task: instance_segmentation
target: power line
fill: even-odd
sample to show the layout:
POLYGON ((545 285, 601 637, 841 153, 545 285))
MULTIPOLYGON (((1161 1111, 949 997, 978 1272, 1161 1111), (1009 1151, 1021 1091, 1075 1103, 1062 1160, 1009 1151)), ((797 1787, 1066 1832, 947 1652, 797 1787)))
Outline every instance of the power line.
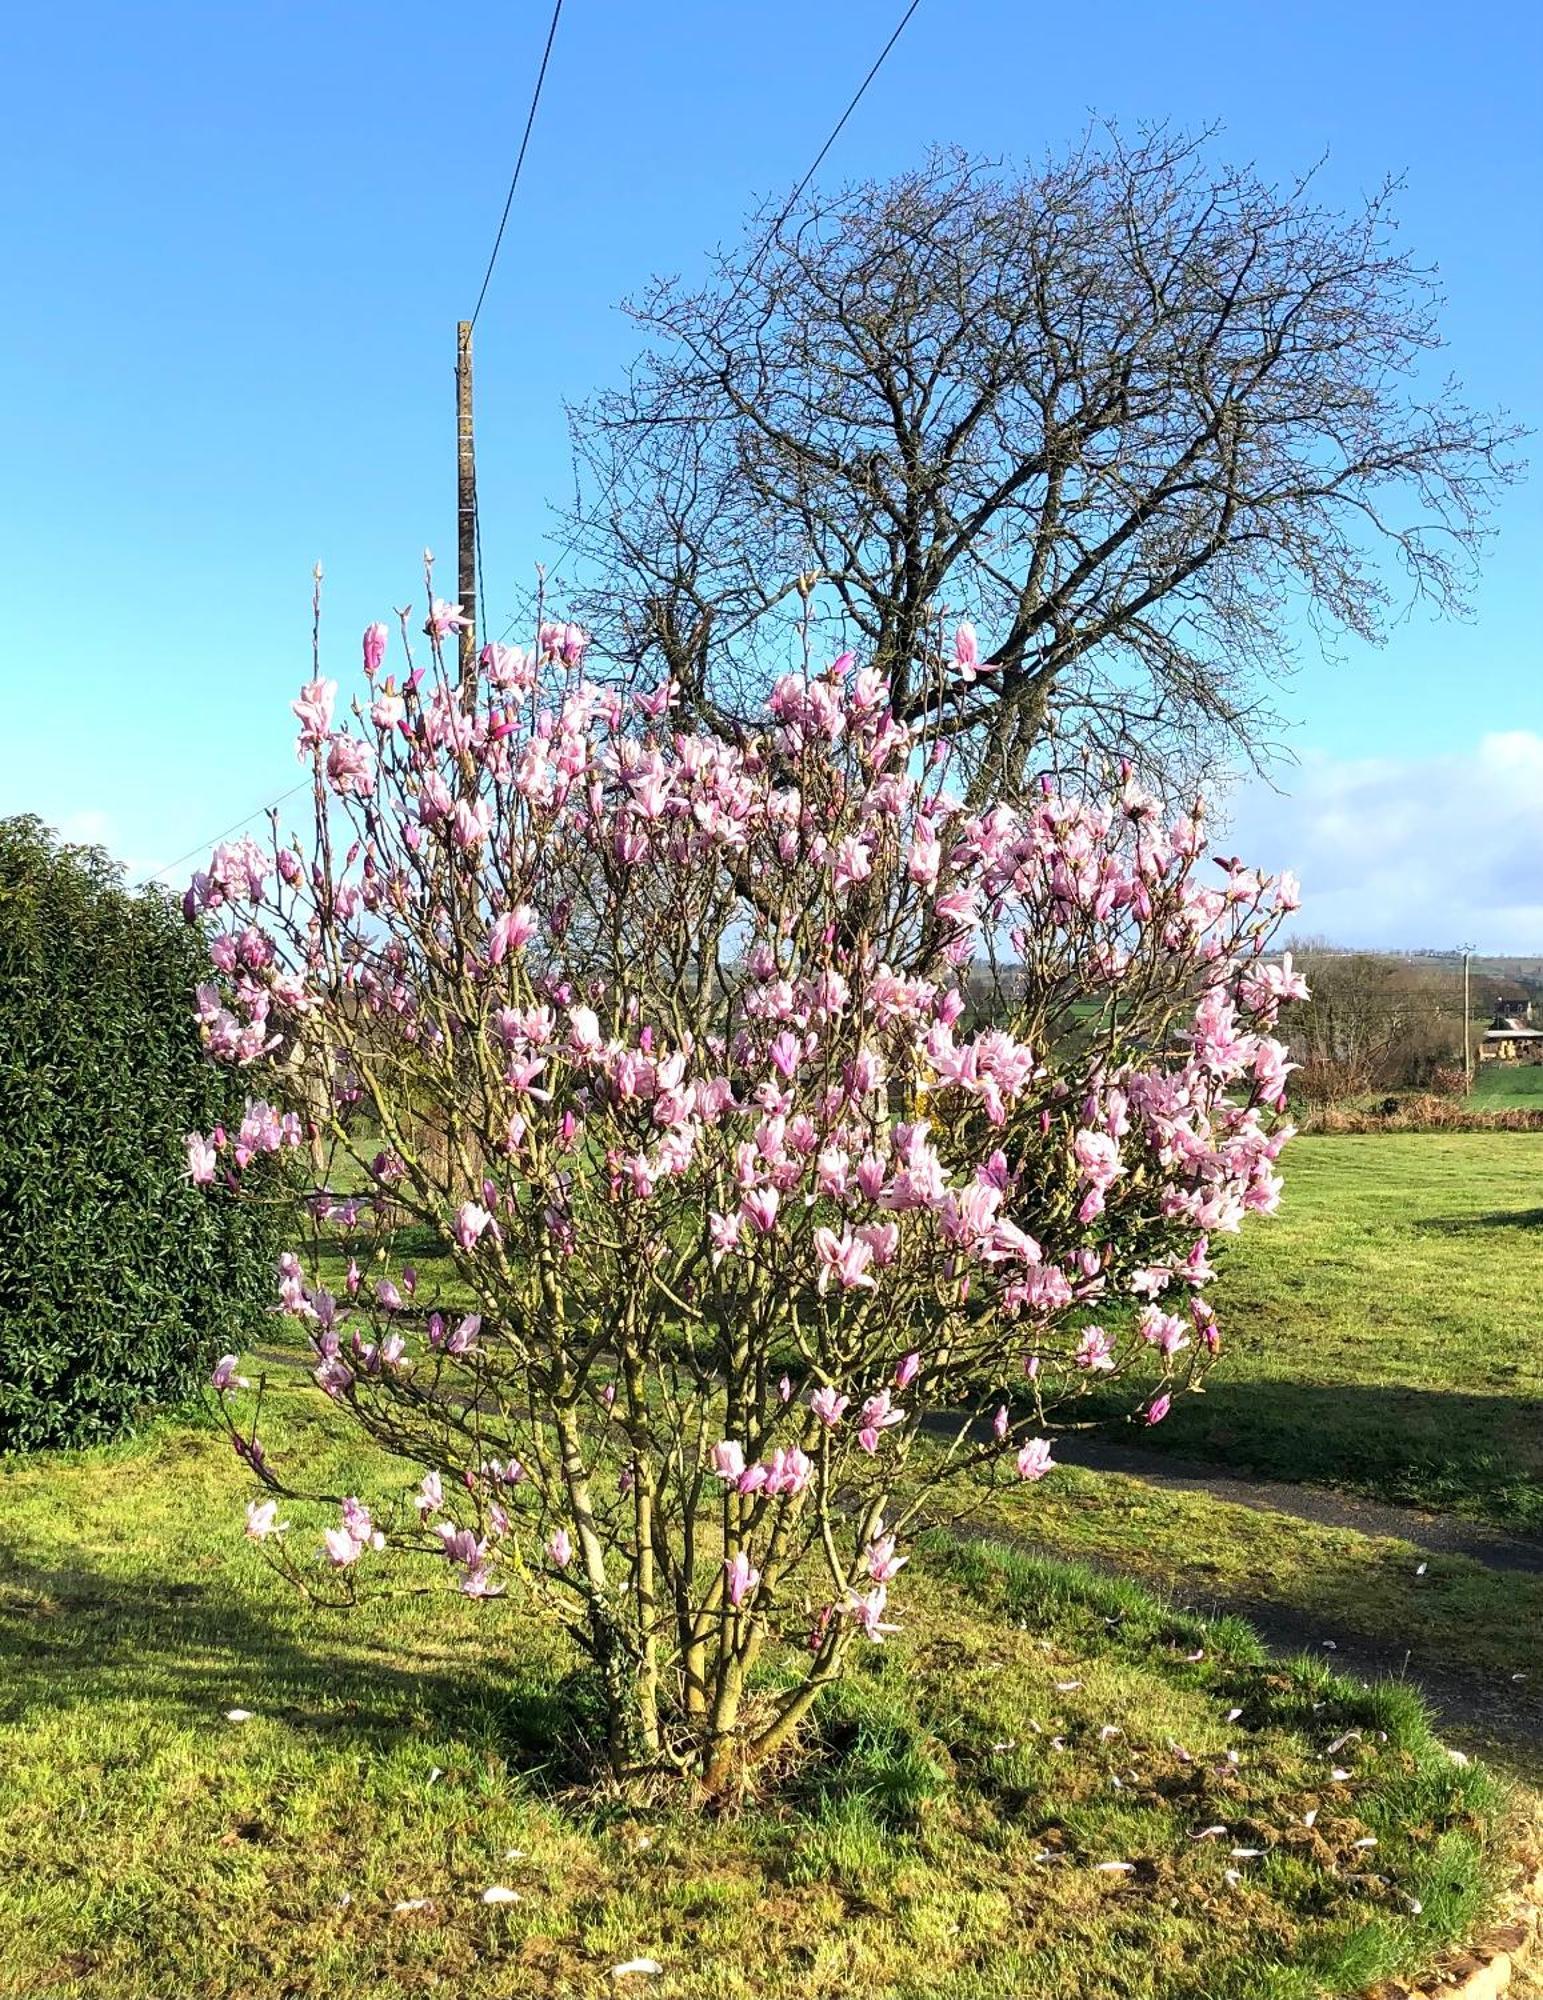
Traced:
POLYGON ((795 206, 826 157, 852 114, 856 109, 920 4, 920 0, 910 0, 910 4, 803 178, 798 184, 770 234, 772 238, 795 206))
MULTIPOLYGON (((728 302, 735 303, 741 286, 759 264, 861 102, 920 5, 920 0, 912 0, 809 166, 777 216, 728 302)), ((607 486, 552 565, 554 571, 574 553, 580 536, 596 521, 619 484, 629 461, 623 458, 613 472, 607 486)), ((518 613, 506 626, 500 638, 506 638, 519 621, 518 613)))
MULTIPOLYGON (((502 242, 536 117, 564 0, 555 0, 554 7, 523 133, 505 203, 471 319, 474 328, 486 295, 502 242)), ((308 779, 293 787, 279 798, 258 807, 231 826, 201 842, 186 853, 160 867, 135 886, 142 888, 235 833, 263 813, 275 810, 308 786, 308 779)), ((479 584, 481 571, 479 522, 479 584)))
POLYGON ((162 865, 133 886, 137 889, 146 887, 151 883, 226 839, 261 815, 274 810, 302 791, 309 788, 312 781, 308 778, 301 781, 277 799, 262 804, 222 831, 201 841, 185 853, 162 865))
POLYGON ((474 329, 486 295, 499 252, 534 124, 551 53, 564 0, 556 0, 522 138, 500 221, 470 323, 474 329))
MULTIPOLYGON (((909 5, 774 222, 749 269, 754 270, 822 164, 879 73, 919 6, 921 0, 909 0, 909 5)), ((498 256, 537 113, 564 0, 556 0, 522 138, 501 218, 470 322, 475 327, 498 256)), ((274 810, 306 787, 304 782, 158 869, 136 886, 143 887, 239 830, 264 812, 274 810)), ((626 463, 618 467, 587 522, 581 523, 578 532, 591 525, 616 489, 626 463)), ((572 539, 553 564, 554 568, 573 553, 577 541, 572 539)), ((481 560, 479 520, 478 574, 480 594, 483 569, 481 560)), ((506 638, 518 622, 518 617, 510 620, 501 637, 506 638)))

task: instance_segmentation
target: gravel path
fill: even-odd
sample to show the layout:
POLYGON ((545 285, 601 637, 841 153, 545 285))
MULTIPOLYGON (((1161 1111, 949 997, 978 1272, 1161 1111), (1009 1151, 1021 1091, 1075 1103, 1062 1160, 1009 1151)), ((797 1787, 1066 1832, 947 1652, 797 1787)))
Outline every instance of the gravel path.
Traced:
POLYGON ((1284 1513, 1318 1525, 1347 1528, 1366 1535, 1396 1537, 1434 1554, 1464 1556, 1494 1569, 1543 1576, 1543 1538, 1509 1535, 1488 1525, 1412 1507, 1383 1503, 1293 1482, 1275 1481, 1155 1450, 1069 1436, 1055 1442, 1056 1459, 1068 1465, 1127 1474, 1160 1489, 1202 1493, 1263 1512, 1284 1513))

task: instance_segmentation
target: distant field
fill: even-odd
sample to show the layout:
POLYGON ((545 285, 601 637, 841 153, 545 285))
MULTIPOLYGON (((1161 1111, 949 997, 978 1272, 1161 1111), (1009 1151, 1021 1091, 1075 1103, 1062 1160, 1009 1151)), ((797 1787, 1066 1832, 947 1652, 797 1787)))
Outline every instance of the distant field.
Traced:
POLYGON ((1285 1154, 1286 1194, 1281 1213, 1227 1246, 1215 1295, 1228 1345, 1204 1395, 1177 1401, 1170 1419, 1141 1441, 1240 1464, 1281 1477, 1334 1484, 1379 1497, 1454 1510, 1513 1528, 1543 1531, 1543 1133, 1457 1133, 1299 1137, 1285 1154))
POLYGON ((1543 1065, 1521 1067, 1492 1066, 1478 1071, 1469 1100, 1476 1108, 1486 1110, 1513 1109, 1543 1109, 1543 1065))

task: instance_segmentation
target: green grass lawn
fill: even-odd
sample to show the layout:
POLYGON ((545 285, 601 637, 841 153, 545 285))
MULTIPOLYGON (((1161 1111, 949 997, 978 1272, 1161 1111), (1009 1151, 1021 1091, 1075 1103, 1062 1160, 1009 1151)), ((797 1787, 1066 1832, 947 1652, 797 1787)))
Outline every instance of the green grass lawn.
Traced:
MULTIPOLYGON (((131 1446, 5 1465, 0 1594, 0 1994, 66 2000, 449 1994, 484 2000, 540 1995, 894 1996, 894 2000, 1293 2000, 1351 1991, 1428 1957, 1477 1921, 1499 1869, 1503 1798, 1481 1766, 1458 1768, 1434 1741, 1417 1697, 1401 1686, 1352 1687, 1317 1660, 1274 1666, 1240 1620, 1203 1624, 1137 1585, 977 1539, 938 1536, 906 1574, 901 1638, 865 1653, 777 1795, 717 1814, 667 1799, 619 1801, 573 1789, 586 1760, 586 1704, 555 1636, 506 1599, 479 1606, 450 1594, 375 1600, 351 1615, 310 1612, 265 1569, 238 1531, 247 1482, 219 1433, 187 1419, 163 1422, 131 1446), (658 1975, 612 1973, 638 1957, 658 1961, 658 1975)), ((266 1431, 278 1451, 303 1432, 340 1488, 369 1487, 383 1468, 297 1380, 275 1382, 266 1431)), ((1092 1517, 1085 1482, 1056 1480, 1004 1503, 1003 1530, 1092 1517)))
POLYGON ((1214 1292, 1227 1344, 1203 1395, 1178 1399, 1166 1424, 1141 1434, 1141 1443, 1223 1460, 1287 1479, 1322 1482, 1382 1498, 1456 1511, 1514 1529, 1543 1531, 1543 1133, 1456 1133, 1300 1137, 1284 1154, 1286 1195, 1279 1215, 1221 1246, 1221 1279, 1214 1292))
POLYGON ((1476 1109, 1484 1111, 1506 1109, 1543 1110, 1543 1065, 1510 1066, 1491 1064, 1479 1068, 1468 1101, 1476 1109))
MULTIPOLYGON (((1178 1398, 1165 1424, 1139 1433, 1140 1444, 1222 1461, 1276 1477, 1331 1485, 1385 1500, 1454 1511, 1514 1530, 1543 1533, 1543 1133, 1430 1132, 1297 1137, 1284 1154, 1286 1196, 1276 1218, 1247 1220, 1242 1235, 1213 1245, 1221 1275, 1213 1294, 1227 1342, 1203 1394, 1178 1398)), ((425 1230, 401 1231, 390 1247, 390 1270, 414 1262, 425 1289, 449 1309, 470 1306, 470 1297, 425 1230)), ((322 1260, 322 1277, 341 1288, 347 1255, 339 1250, 322 1260)), ((1093 1404, 1122 1419, 1131 1399, 1117 1387, 1093 1404)), ((388 1268, 362 1234, 359 1259, 367 1270, 388 1268)), ((1542 1069, 1505 1071, 1510 1078, 1543 1077, 1542 1069)))

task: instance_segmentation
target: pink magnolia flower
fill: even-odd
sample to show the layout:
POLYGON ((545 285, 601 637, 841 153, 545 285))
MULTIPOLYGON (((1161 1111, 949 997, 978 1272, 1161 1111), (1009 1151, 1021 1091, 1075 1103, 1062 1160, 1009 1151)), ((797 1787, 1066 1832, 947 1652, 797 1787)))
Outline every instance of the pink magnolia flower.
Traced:
POLYGON ((833 886, 839 892, 869 878, 872 872, 872 851, 867 843, 854 835, 843 839, 837 850, 833 878, 833 886))
POLYGON ((1082 1130, 1075 1135, 1073 1151, 1084 1182, 1090 1187, 1101 1192, 1106 1191, 1124 1170, 1117 1141, 1105 1132, 1082 1130))
POLYGON ((218 1360, 210 1378, 212 1387, 222 1394, 233 1388, 244 1388, 248 1386, 247 1379, 237 1373, 239 1358, 236 1354, 226 1354, 218 1360))
POLYGON ((323 1537, 326 1557, 334 1568, 352 1567, 367 1549, 378 1551, 385 1547, 385 1537, 373 1524, 369 1511, 356 1498, 348 1497, 342 1504, 342 1521, 340 1526, 326 1530, 323 1537))
POLYGON ((462 1251, 469 1253, 481 1238, 494 1224, 494 1218, 489 1210, 474 1202, 463 1202, 457 1210, 454 1229, 455 1239, 462 1251))
POLYGON ((876 1282, 869 1269, 873 1259, 872 1246, 854 1237, 850 1229, 844 1229, 839 1237, 828 1227, 817 1227, 813 1233, 813 1241, 820 1268, 818 1282, 820 1292, 826 1291, 831 1276, 838 1278, 843 1291, 874 1286, 876 1282))
POLYGON ((862 1632, 872 1643, 879 1643, 899 1630, 898 1625, 884 1621, 883 1614, 887 1605, 887 1584, 876 1583, 865 1595, 850 1591, 842 1606, 844 1613, 855 1621, 862 1632))
POLYGON ((375 782, 375 757, 371 747, 361 739, 341 732, 331 736, 326 768, 328 779, 339 796, 367 798, 373 794, 375 782))
POLYGON ((716 1476, 728 1482, 737 1482, 746 1469, 743 1449, 740 1443, 734 1440, 723 1440, 714 1446, 711 1455, 712 1469, 716 1476))
POLYGON ((959 678, 967 684, 973 682, 980 672, 990 671, 989 666, 981 660, 977 635, 974 625, 968 621, 963 621, 957 626, 954 637, 954 664, 959 678))
POLYGON ((910 1386, 920 1372, 921 1360, 919 1352, 913 1351, 904 1356, 896 1369, 895 1378, 896 1387, 902 1391, 910 1386))
POLYGON ((1110 1372, 1115 1366, 1113 1339, 1105 1329, 1091 1323, 1083 1329, 1075 1358, 1078 1368, 1090 1372, 1110 1372))
POLYGON ((382 623, 375 622, 365 628, 362 643, 364 673, 371 678, 379 669, 384 660, 389 640, 388 628, 382 623))
POLYGON ((777 1447, 769 1459, 747 1468, 738 1483, 741 1493, 761 1491, 773 1496, 787 1496, 802 1492, 810 1483, 813 1476, 813 1463, 799 1447, 777 1447))
POLYGON ((769 1187, 749 1190, 741 1200, 740 1215, 751 1224, 759 1234, 768 1235, 775 1229, 780 1200, 777 1190, 769 1187))
POLYGON ((554 1565, 559 1569, 564 1569, 571 1563, 573 1551, 570 1537, 566 1528, 558 1528, 549 1539, 546 1545, 546 1553, 554 1565))
POLYGON ((272 1499, 265 1501, 254 1500, 247 1503, 244 1532, 248 1538, 259 1542, 275 1535, 287 1532, 289 1524, 277 1522, 278 1503, 272 1499))
POLYGON ((910 1558, 896 1555, 896 1537, 892 1532, 870 1542, 864 1553, 864 1561, 869 1575, 877 1583, 884 1585, 890 1584, 910 1558))
POLYGON ((215 1146, 200 1134, 187 1134, 184 1143, 188 1160, 187 1175, 194 1185, 210 1185, 215 1181, 219 1155, 215 1146))
POLYGON ((1020 1479, 1032 1483, 1043 1479, 1058 1463, 1052 1458, 1049 1440, 1042 1438, 1028 1440, 1017 1455, 1016 1466, 1020 1479))
POLYGON ((529 905, 522 904, 498 917, 489 930, 487 956, 490 965, 498 966, 510 950, 518 951, 535 935, 538 927, 536 915, 529 905))
POLYGON ((442 639, 454 631, 458 631, 471 621, 464 615, 462 604, 452 604, 436 596, 432 601, 429 615, 424 626, 424 632, 435 639, 442 639))
POLYGON ((882 1389, 865 1401, 860 1412, 861 1426, 857 1439, 865 1452, 876 1453, 880 1433, 903 1422, 906 1414, 903 1409, 892 1405, 890 1391, 882 1389))
POLYGON ((725 1559, 726 1589, 731 1603, 737 1610, 761 1580, 761 1572, 752 1566, 746 1553, 741 1549, 732 1559, 725 1559))
POLYGON ((1171 1396, 1165 1393, 1157 1397, 1150 1406, 1146 1414, 1145 1421, 1148 1426, 1154 1426, 1162 1422, 1168 1413, 1171 1406, 1171 1396))
POLYGON ((809 1404, 812 1411, 826 1428, 832 1428, 838 1423, 850 1400, 847 1396, 839 1394, 833 1386, 823 1386, 810 1394, 809 1404))
POLYGON ((337 682, 318 679, 304 685, 299 696, 291 705, 292 711, 302 726, 298 740, 298 753, 302 760, 323 745, 329 731, 337 692, 337 682))

